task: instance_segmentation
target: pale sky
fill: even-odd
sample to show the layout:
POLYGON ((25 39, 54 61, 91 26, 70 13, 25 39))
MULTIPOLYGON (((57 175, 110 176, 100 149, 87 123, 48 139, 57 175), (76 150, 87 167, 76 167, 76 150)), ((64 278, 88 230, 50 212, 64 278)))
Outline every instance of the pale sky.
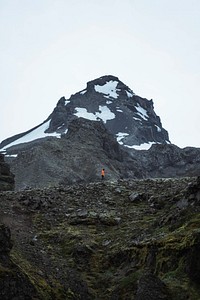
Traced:
POLYGON ((199 118, 200 104, 199 94, 200 74, 200 0, 73 0, 0 0, 0 141, 15 134, 23 132, 43 122, 50 114, 62 96, 68 98, 73 94, 85 88, 87 82, 104 75, 114 75, 127 85, 137 94, 148 99, 153 99, 155 112, 161 119, 163 127, 168 131, 171 142, 182 148, 187 146, 200 147, 200 140, 199 136, 200 128, 199 118))

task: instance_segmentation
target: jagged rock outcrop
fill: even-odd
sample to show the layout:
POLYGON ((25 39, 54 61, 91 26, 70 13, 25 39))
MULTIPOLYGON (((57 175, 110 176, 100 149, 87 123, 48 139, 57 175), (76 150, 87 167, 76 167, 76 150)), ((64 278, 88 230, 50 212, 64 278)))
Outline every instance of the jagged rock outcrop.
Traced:
POLYGON ((5 245, 7 260, 0 260, 0 287, 4 287, 6 273, 10 283, 7 292, 10 297, 1 299, 12 299, 17 287, 25 297, 19 299, 39 299, 43 300, 86 299, 94 300, 136 299, 140 300, 153 299, 183 300, 200 298, 199 287, 200 270, 198 262, 199 258, 200 240, 199 236, 200 216, 200 205, 199 201, 200 185, 200 178, 183 178, 179 179, 163 179, 123 180, 66 186, 48 189, 28 190, 17 192, 0 192, 1 206, 1 220, 7 225, 0 228, 0 241, 5 245), (10 242, 10 234, 7 226, 11 228, 13 243, 10 242), (31 278, 32 285, 27 290, 28 278, 31 278), (16 265, 10 266, 9 254, 16 265), (14 281, 13 276, 17 274, 18 281, 14 281), (26 273, 26 277, 22 277, 22 273, 26 273))
POLYGON ((14 188, 14 176, 10 171, 10 166, 6 163, 5 163, 4 159, 4 155, 0 154, 0 191, 5 190, 13 190, 14 188))

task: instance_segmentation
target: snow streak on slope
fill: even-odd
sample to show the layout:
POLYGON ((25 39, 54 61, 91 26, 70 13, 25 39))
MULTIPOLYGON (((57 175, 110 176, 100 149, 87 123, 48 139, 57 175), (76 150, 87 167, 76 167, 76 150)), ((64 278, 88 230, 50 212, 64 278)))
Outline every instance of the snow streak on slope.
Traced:
POLYGON ((137 103, 137 106, 135 106, 136 110, 138 111, 137 114, 142 117, 145 121, 147 121, 149 117, 146 110, 143 108, 137 103))
POLYGON ((128 146, 130 145, 123 145, 126 147, 131 149, 140 150, 146 150, 150 149, 150 147, 154 144, 159 144, 154 142, 148 142, 150 143, 145 143, 138 145, 128 146))
POLYGON ((131 91, 130 93, 130 91, 126 91, 127 96, 130 98, 135 94, 131 91))
POLYGON ((51 133, 45 133, 45 132, 49 127, 50 121, 52 120, 49 120, 34 130, 22 137, 7 145, 2 149, 2 151, 8 148, 9 147, 19 144, 24 143, 30 142, 37 139, 42 138, 49 136, 53 136, 59 138, 60 138, 60 134, 55 133, 57 132, 51 133))
POLYGON ((118 132, 116 135, 118 143, 121 145, 123 145, 123 142, 121 140, 130 134, 126 133, 118 132))
POLYGON ((157 144, 154 142, 144 143, 140 145, 134 145, 130 146, 123 143, 121 140, 127 136, 129 136, 129 134, 127 133, 118 132, 116 135, 118 143, 121 145, 123 145, 128 148, 138 150, 146 150, 151 149, 149 148, 153 145, 151 144, 157 144))

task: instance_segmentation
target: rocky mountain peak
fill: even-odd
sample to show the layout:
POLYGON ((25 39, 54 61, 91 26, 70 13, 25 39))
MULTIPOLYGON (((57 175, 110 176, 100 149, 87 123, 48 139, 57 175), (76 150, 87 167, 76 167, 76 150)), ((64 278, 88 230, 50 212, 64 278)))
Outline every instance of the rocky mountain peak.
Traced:
POLYGON ((106 75, 91 81, 87 83, 87 87, 86 92, 90 91, 90 92, 94 91, 101 94, 105 97, 109 99, 117 99, 122 97, 124 98, 120 100, 126 100, 134 95, 133 91, 126 85, 116 77, 111 75, 106 75))
POLYGON ((155 113, 152 100, 148 100, 137 95, 117 77, 111 75, 107 75, 88 82, 85 89, 73 95, 68 99, 64 97, 60 98, 55 108, 48 118, 42 123, 26 132, 19 134, 4 141, 0 144, 0 148, 5 148, 18 144, 49 136, 59 137, 67 133, 71 121, 81 117, 93 121, 102 121, 109 132, 114 135, 119 144, 127 147, 136 149, 145 147, 149 148, 152 144, 157 143, 165 144, 170 143, 167 131, 162 126, 160 119, 155 113))

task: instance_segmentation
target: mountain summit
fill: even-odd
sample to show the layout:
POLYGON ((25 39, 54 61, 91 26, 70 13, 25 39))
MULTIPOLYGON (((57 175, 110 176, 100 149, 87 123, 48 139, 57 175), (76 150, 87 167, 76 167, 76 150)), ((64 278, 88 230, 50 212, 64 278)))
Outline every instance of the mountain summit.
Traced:
POLYGON ((163 128, 160 119, 155 113, 152 100, 148 100, 138 96, 126 85, 115 76, 107 75, 88 82, 85 89, 73 95, 68 99, 62 97, 58 102, 55 108, 49 117, 41 124, 23 133, 14 136, 5 140, 0 144, 0 148, 6 149, 11 146, 50 136, 60 137, 67 133, 70 122, 75 119, 80 117, 91 120, 103 122, 108 131, 115 136, 119 144, 123 145, 129 148, 142 149, 147 145, 147 149, 153 144, 170 144, 167 131, 163 128))

